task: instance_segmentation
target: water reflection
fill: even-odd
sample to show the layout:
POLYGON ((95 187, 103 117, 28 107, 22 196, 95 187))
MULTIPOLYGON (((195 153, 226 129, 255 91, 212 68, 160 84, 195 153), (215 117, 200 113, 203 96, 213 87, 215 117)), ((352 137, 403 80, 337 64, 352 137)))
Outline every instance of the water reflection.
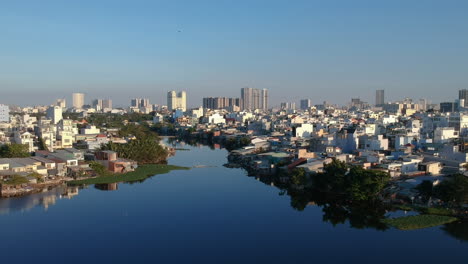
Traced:
POLYGON ((344 224, 348 222, 351 227, 360 229, 367 228, 371 228, 384 231, 390 227, 380 221, 385 218, 387 213, 390 208, 379 201, 364 202, 358 203, 343 199, 341 197, 311 189, 305 188, 300 189, 292 187, 277 177, 273 176, 256 177, 260 181, 270 186, 273 186, 279 189, 279 195, 286 195, 290 197, 291 203, 291 207, 298 211, 302 211, 308 206, 316 206, 321 207, 323 214, 322 221, 329 223, 335 226, 339 224, 344 224))
MULTIPOLYGON (((305 188, 301 189, 291 187, 286 180, 279 177, 271 176, 254 176, 258 181, 267 185, 271 188, 276 188, 279 194, 290 200, 290 205, 292 209, 299 211, 307 210, 307 208, 315 210, 321 210, 321 219, 312 219, 309 221, 321 221, 332 226, 342 225, 346 225, 356 229, 364 229, 368 228, 381 231, 386 231, 389 227, 380 221, 389 215, 389 208, 377 200, 369 203, 354 203, 336 196, 305 188)), ((24 212, 36 207, 41 207, 45 209, 55 204, 61 199, 70 199, 79 194, 79 191, 84 187, 73 187, 61 186, 46 192, 34 194, 19 198, 14 198, 0 199, 0 214, 9 214, 17 211, 24 212)), ((468 221, 462 221, 454 223, 447 224, 439 228, 446 234, 456 239, 464 242, 468 242, 468 221)), ((169 143, 175 147, 184 147, 191 146, 189 151, 183 153, 188 157, 200 156, 210 151, 207 147, 197 142, 191 142, 184 145, 174 140, 169 143)), ((98 184, 94 185, 94 190, 107 191, 114 191, 119 190, 119 183, 111 184, 98 184)), ((232 170, 221 166, 226 159, 225 154, 213 159, 211 165, 218 165, 217 173, 223 170, 232 170)), ((245 177, 246 173, 241 169, 236 168, 239 177, 245 177)), ((214 149, 221 146, 212 146, 209 148, 214 149)), ((222 185, 218 188, 224 188, 228 185, 222 185)), ((177 165, 191 165, 182 163, 177 165)))
POLYGON ((44 210, 48 210, 49 206, 55 205, 58 200, 63 199, 70 199, 79 194, 79 187, 69 187, 64 185, 48 190, 43 191, 45 192, 32 194, 26 196, 14 198, 6 198, 0 199, 0 214, 7 214, 18 211, 21 212, 25 212, 39 206, 44 208, 44 210))
POLYGON ((465 221, 461 221, 450 223, 445 225, 441 228, 444 232, 452 237, 453 237, 462 242, 467 243, 468 243, 468 220, 463 220, 465 221))
POLYGON ((108 191, 113 191, 118 190, 118 183, 112 183, 108 184, 95 184, 94 187, 99 190, 108 191))

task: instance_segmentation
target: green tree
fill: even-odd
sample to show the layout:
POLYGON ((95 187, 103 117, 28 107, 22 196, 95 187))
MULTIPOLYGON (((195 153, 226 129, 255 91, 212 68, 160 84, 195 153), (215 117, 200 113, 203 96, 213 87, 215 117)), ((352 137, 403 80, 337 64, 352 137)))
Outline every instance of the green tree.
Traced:
POLYGON ((456 205, 460 206, 468 202, 468 178, 461 174, 457 174, 435 186, 434 190, 435 196, 441 199, 446 202, 456 205))
POLYGON ((43 183, 45 181, 44 176, 36 172, 34 172, 27 175, 27 176, 36 178, 37 182, 39 183, 43 183))
POLYGON ((425 180, 415 188, 419 191, 419 194, 427 198, 431 196, 432 196, 433 192, 433 185, 432 181, 426 180, 425 180))
POLYGON ((327 191, 340 193, 344 192, 344 181, 345 175, 348 171, 348 167, 345 162, 342 162, 336 159, 335 159, 330 163, 324 165, 324 172, 316 174, 313 178, 313 182, 316 187, 317 188, 323 191, 327 191))
POLYGON ((8 145, 4 145, 0 146, 0 158, 18 158, 29 157, 30 155, 29 149, 28 145, 18 144, 6 144, 8 145))
POLYGON ((39 150, 43 150, 48 151, 48 148, 46 144, 45 143, 44 139, 41 137, 39 137, 38 142, 38 148, 39 150))
POLYGON ((370 200, 376 199, 379 194, 388 183, 391 177, 387 173, 379 171, 366 170, 359 166, 353 166, 348 173, 345 178, 345 189, 347 194, 351 199, 359 201, 370 200))
POLYGON ((294 168, 291 175, 291 181, 294 185, 298 186, 302 186, 306 185, 307 181, 306 172, 304 168, 294 168))
POLYGON ((315 188, 321 191, 335 193, 356 201, 375 200, 390 180, 390 176, 385 172, 370 170, 366 170, 359 166, 353 166, 349 167, 346 163, 335 159, 331 163, 324 165, 324 172, 313 175, 312 180, 315 188))
POLYGON ((167 150, 160 145, 158 141, 151 137, 143 137, 132 140, 128 143, 124 144, 109 143, 101 147, 102 150, 111 150, 117 152, 120 157, 129 159, 134 160, 141 164, 164 163, 168 155, 167 150))
POLYGON ((91 168, 100 176, 106 176, 110 175, 110 173, 105 166, 97 162, 94 161, 89 164, 90 168, 91 168))

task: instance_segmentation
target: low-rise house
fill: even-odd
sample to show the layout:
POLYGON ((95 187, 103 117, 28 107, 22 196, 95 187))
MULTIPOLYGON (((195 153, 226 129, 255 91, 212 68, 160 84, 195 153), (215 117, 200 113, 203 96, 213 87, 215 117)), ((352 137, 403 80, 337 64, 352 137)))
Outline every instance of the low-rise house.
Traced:
POLYGON ((329 163, 332 162, 332 159, 328 158, 326 159, 316 159, 310 160, 305 164, 303 164, 296 167, 299 168, 304 168, 307 173, 322 173, 324 168, 324 165, 329 163))
POLYGON ((442 164, 439 162, 432 161, 430 162, 424 162, 418 165, 418 169, 419 171, 423 171, 427 174, 432 175, 439 175, 442 169, 442 164))
POLYGON ((318 157, 316 156, 318 155, 314 152, 308 152, 308 150, 306 149, 298 149, 298 151, 297 158, 299 159, 304 158, 309 159, 318 157))
MULTIPOLYGON (((38 151, 36 152, 36 156, 38 156, 53 160, 53 161, 66 164, 66 166, 77 166, 78 164, 78 159, 71 153, 65 150, 59 150, 56 152, 42 151, 38 151)), ((84 160, 84 155, 83 158, 84 160)))
POLYGON ((34 143, 33 145, 34 139, 34 135, 28 132, 20 132, 16 131, 14 134, 14 139, 15 143, 19 144, 26 145, 28 146, 28 150, 29 152, 33 152, 34 150, 34 143))
POLYGON ((0 159, 0 171, 8 171, 10 167, 9 162, 8 163, 7 159, 0 159))
POLYGON ((88 125, 86 127, 81 129, 80 133, 83 134, 89 135, 90 134, 100 134, 101 132, 99 128, 96 128, 96 126, 88 125))
POLYGON ((119 158, 117 152, 111 151, 99 151, 95 153, 96 161, 103 165, 110 171, 114 173, 125 173, 129 172, 134 171, 137 166, 137 162, 132 160, 127 159, 119 158))

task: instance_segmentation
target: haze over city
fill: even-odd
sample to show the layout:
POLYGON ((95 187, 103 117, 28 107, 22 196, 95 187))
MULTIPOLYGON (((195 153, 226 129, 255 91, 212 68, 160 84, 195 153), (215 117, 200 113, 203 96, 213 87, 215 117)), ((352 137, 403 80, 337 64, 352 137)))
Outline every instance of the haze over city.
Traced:
POLYGON ((85 92, 88 99, 110 97, 116 106, 128 106, 130 97, 148 97, 152 103, 165 104, 167 90, 187 90, 189 107, 200 106, 204 96, 238 97, 241 86, 270 90, 270 106, 278 105, 282 101, 297 101, 302 98, 311 98, 314 104, 326 101, 345 105, 352 97, 373 103, 376 89, 385 89, 388 102, 410 97, 416 99, 425 98, 434 102, 448 101, 461 89, 468 88, 468 36, 466 32, 468 21, 466 1, 296 1, 137 1, 81 1, 77 2, 49 1, 11 1, 0 4, 0 59, 0 85, 2 92, 2 102, 17 105, 52 104, 54 99, 64 97, 70 101, 72 92, 85 92))

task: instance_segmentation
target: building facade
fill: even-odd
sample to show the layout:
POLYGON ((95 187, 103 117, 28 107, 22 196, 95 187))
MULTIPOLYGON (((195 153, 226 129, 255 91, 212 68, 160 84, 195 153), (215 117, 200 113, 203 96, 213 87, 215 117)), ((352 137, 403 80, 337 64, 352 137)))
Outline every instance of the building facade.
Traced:
POLYGON ((381 106, 385 104, 385 91, 383 90, 376 90, 376 101, 375 105, 377 106, 381 106))
POLYGON ((83 93, 73 93, 72 97, 73 99, 73 107, 77 109, 82 109, 84 106, 85 98, 85 94, 83 93))
POLYGON ((268 110, 268 97, 269 97, 267 89, 260 89, 250 88, 246 87, 241 89, 242 110, 253 110, 260 109, 265 111, 268 110))
POLYGON ((178 93, 175 92, 177 91, 169 91, 167 95, 167 102, 168 110, 173 111, 171 110, 180 109, 183 111, 186 111, 186 106, 187 96, 185 91, 182 91, 178 93))
POLYGON ((467 107, 468 99, 468 90, 466 89, 461 89, 463 90, 459 90, 459 99, 460 101, 463 100, 464 105, 460 105, 460 107, 467 107))
POLYGON ((311 101, 310 99, 303 99, 301 100, 300 101, 300 109, 302 110, 306 110, 310 108, 312 106, 311 101))
POLYGON ((205 97, 207 98, 203 98, 203 108, 214 109, 224 109, 232 107, 240 107, 240 99, 238 98, 218 97, 205 97))
POLYGON ((47 109, 46 114, 47 119, 51 120, 54 125, 58 124, 63 117, 62 112, 62 108, 59 106, 51 106, 47 109))
POLYGON ((9 122, 9 106, 1 104, 0 105, 0 122, 9 122))

